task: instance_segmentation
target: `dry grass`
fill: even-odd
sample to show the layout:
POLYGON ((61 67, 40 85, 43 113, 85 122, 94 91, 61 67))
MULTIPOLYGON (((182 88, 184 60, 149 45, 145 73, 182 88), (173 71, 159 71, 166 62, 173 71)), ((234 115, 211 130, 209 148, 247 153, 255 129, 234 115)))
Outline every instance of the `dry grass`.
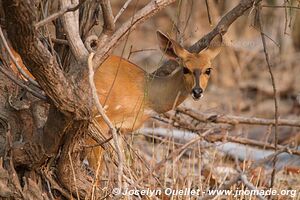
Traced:
MULTIPOLYGON (((168 188, 179 189, 189 188, 200 189, 202 197, 205 196, 204 192, 210 189, 216 189, 227 183, 240 173, 237 165, 244 171, 248 181, 259 189, 269 189, 272 166, 267 162, 260 162, 262 159, 248 159, 246 154, 237 161, 235 155, 223 152, 216 148, 223 143, 199 142, 174 155, 186 142, 174 137, 145 136, 139 132, 135 134, 124 136, 123 144, 125 157, 123 180, 128 188, 145 189, 164 189, 168 188), (163 165, 157 165, 163 161, 163 165), (171 159, 167 159, 171 154, 171 159)), ((214 64, 212 79, 203 99, 199 102, 193 102, 190 98, 182 106, 208 113, 231 114, 251 117, 252 116, 274 119, 273 91, 265 61, 259 32, 255 27, 253 20, 254 13, 248 13, 234 24, 226 35, 226 42, 227 46, 214 64)), ((265 34, 270 38, 267 42, 278 92, 280 118, 298 120, 299 116, 300 106, 299 100, 300 82, 299 54, 297 46, 293 46, 294 24, 299 23, 295 18, 298 11, 289 10, 287 15, 285 9, 280 8, 276 9, 263 8, 262 12, 265 34), (288 32, 293 34, 284 34, 288 32)), ((125 58, 128 54, 132 60, 142 66, 148 71, 153 71, 161 60, 160 51, 143 51, 143 49, 156 49, 156 38, 153 30, 160 29, 166 32, 174 32, 174 27, 170 21, 176 21, 178 10, 178 4, 146 23, 136 31, 130 35, 126 45, 121 44, 119 49, 115 49, 115 54, 122 52, 125 45, 125 58)), ((262 142, 272 142, 274 135, 274 127, 243 125, 231 126, 223 124, 201 123, 182 115, 177 115, 171 112, 182 121, 197 129, 199 134, 207 130, 212 130, 224 134, 252 139, 262 142)), ((293 163, 285 160, 278 163, 287 165, 278 167, 274 188, 279 191, 286 189, 298 191, 296 197, 278 196, 274 199, 300 199, 300 181, 299 162, 293 163)), ((191 15, 183 36, 184 44, 189 45, 211 29, 207 19, 205 1, 193 1, 193 9, 198 8, 191 15)), ((106 166, 101 183, 106 194, 113 199, 113 195, 109 195, 116 184, 116 167, 112 162, 113 158, 109 153, 106 157, 106 166)), ((297 146, 299 145, 299 128, 279 127, 279 144, 297 146)), ((209 5, 212 23, 216 23, 219 17, 232 7, 237 1, 212 1, 209 5)), ((196 197, 188 196, 160 196, 152 197, 124 196, 123 199, 196 199, 196 197)), ((153 128, 154 134, 160 126, 172 131, 174 126, 153 120, 144 126, 153 128)), ((230 196, 217 197, 214 199, 257 199, 255 196, 248 195, 236 197, 230 196)), ((232 185, 229 189, 246 189, 244 182, 239 181, 232 185)), ((123 17, 130 14, 130 5, 123 17)), ((280 5, 284 2, 277 0, 273 4, 280 5)), ((113 5, 116 10, 118 6, 117 0, 113 5)), ((258 158, 262 152, 258 152, 258 158)))

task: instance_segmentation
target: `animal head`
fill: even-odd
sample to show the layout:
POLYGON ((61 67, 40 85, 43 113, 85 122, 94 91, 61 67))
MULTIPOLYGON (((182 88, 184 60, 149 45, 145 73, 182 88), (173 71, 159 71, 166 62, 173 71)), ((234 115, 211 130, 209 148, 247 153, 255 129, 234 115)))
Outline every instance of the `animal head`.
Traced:
POLYGON ((185 84, 193 86, 190 92, 194 100, 199 100, 203 95, 203 93, 207 86, 208 81, 210 77, 212 68, 211 62, 219 53, 221 49, 222 41, 222 36, 218 35, 214 38, 212 40, 206 49, 203 50, 199 53, 192 53, 184 48, 174 40, 169 38, 169 37, 157 30, 157 35, 159 42, 160 48, 166 56, 167 55, 171 59, 176 60, 183 69, 185 84))

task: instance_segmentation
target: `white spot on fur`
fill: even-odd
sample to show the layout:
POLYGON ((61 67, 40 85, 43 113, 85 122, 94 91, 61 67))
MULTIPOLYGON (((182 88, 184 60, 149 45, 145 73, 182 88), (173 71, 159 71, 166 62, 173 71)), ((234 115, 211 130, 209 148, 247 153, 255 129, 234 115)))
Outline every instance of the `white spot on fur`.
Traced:
POLYGON ((121 105, 117 105, 115 108, 115 110, 119 110, 122 106, 121 105))
POLYGON ((105 112, 107 110, 109 106, 107 105, 106 104, 103 108, 105 112))

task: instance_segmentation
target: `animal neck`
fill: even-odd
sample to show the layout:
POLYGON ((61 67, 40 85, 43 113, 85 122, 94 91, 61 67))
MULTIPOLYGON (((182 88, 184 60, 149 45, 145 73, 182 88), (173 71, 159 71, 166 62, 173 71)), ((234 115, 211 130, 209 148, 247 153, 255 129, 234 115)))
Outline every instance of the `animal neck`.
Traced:
POLYGON ((182 103, 187 97, 192 87, 185 83, 184 76, 182 68, 178 68, 171 75, 164 77, 160 77, 150 74, 147 77, 146 91, 146 95, 149 107, 153 110, 158 113, 162 113, 166 112, 170 110, 175 106, 175 107, 182 103))

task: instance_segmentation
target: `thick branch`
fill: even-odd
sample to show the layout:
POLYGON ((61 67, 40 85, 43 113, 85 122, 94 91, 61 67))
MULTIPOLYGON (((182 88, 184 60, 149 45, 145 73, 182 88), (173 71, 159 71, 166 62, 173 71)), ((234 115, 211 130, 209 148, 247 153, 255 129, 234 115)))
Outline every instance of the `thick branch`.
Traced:
POLYGON ((113 32, 115 29, 114 17, 112 11, 110 0, 102 0, 100 3, 102 11, 103 16, 103 20, 104 24, 103 25, 103 29, 101 34, 97 42, 98 46, 104 46, 109 38, 113 33, 113 32))
POLYGON ((115 28, 114 17, 112 12, 111 3, 110 5, 110 0, 102 0, 100 3, 102 10, 104 23, 103 28, 104 28, 103 32, 113 32, 115 28))
POLYGON ((3 1, 7 25, 7 34, 12 44, 13 48, 19 52, 24 62, 39 84, 55 105, 63 112, 67 114, 75 112, 75 104, 72 93, 72 87, 64 75, 57 62, 55 56, 52 55, 39 39, 38 34, 33 24, 36 20, 36 9, 34 2, 17 0, 12 1, 8 0, 3 1))
POLYGON ((213 30, 207 34, 193 45, 189 48, 189 51, 194 52, 199 52, 205 48, 206 48, 209 43, 216 35, 221 33, 222 35, 226 33, 231 24, 247 11, 250 8, 256 3, 260 2, 262 0, 241 0, 240 3, 223 16, 219 22, 213 30))
MULTIPOLYGON (((84 44, 80 36, 79 29, 79 14, 78 9, 77 11, 65 13, 62 18, 62 20, 63 26, 73 54, 77 61, 84 63, 87 61, 88 56, 88 52, 84 45, 84 44)), ((70 0, 60 0, 61 5, 63 9, 68 8, 72 6, 72 1, 70 0)), ((76 0, 77 5, 78 4, 78 0, 76 0)))

